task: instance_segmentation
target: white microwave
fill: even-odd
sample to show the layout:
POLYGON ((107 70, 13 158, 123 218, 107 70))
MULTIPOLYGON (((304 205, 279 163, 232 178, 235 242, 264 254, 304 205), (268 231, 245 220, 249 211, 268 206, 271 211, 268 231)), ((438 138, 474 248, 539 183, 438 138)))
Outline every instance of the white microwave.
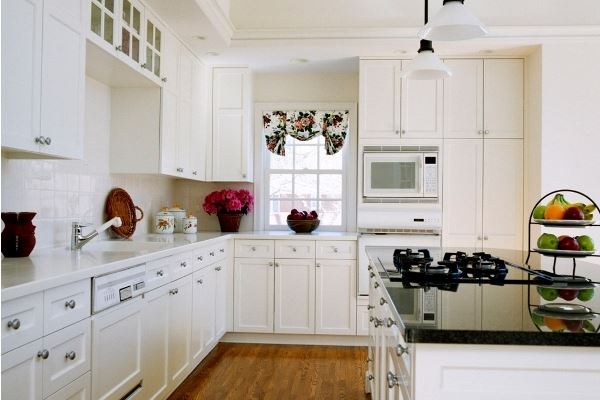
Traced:
POLYGON ((368 198, 438 198, 439 160, 438 151, 363 151, 363 197, 368 198))

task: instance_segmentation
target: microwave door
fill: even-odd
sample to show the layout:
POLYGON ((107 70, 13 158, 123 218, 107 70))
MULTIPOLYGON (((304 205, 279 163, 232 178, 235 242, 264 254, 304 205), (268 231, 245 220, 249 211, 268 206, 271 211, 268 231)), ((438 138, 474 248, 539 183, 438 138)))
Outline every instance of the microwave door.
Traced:
POLYGON ((392 198, 409 197, 423 197, 423 156, 419 153, 373 153, 364 155, 364 197, 388 197, 392 198))

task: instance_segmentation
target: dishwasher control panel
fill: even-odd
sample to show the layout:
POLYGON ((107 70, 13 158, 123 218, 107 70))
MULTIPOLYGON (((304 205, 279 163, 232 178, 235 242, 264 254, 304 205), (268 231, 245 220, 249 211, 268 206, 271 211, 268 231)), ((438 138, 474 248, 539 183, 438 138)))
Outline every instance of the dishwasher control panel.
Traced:
POLYGON ((146 270, 145 265, 139 265, 116 272, 92 278, 92 313, 97 313, 101 311, 142 294, 146 286, 146 270))

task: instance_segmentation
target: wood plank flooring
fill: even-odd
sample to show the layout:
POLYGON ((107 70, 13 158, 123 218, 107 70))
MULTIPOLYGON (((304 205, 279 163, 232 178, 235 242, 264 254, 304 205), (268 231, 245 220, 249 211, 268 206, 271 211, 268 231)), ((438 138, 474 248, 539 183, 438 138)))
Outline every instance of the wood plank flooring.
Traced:
POLYGON ((242 400, 251 400, 336 399, 371 399, 364 392, 364 376, 366 368, 367 351, 366 347, 321 346, 303 345, 242 344, 220 343, 170 396, 168 400, 210 400, 215 399, 242 400))

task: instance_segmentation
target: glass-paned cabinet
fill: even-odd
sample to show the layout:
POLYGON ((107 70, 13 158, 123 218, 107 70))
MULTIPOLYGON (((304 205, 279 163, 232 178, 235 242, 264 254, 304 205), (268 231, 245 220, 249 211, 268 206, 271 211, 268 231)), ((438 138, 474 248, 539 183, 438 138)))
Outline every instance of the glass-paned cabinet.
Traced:
POLYGON ((156 25, 155 20, 151 15, 147 15, 146 24, 145 51, 145 68, 159 78, 161 77, 161 68, 162 42, 162 32, 160 27, 156 25))
POLYGON ((104 41, 111 47, 115 44, 115 0, 91 0, 91 19, 90 24, 91 31, 104 41))
POLYGON ((120 51, 137 63, 141 62, 140 56, 141 52, 142 34, 143 14, 142 16, 143 7, 142 5, 132 0, 122 0, 121 13, 121 38, 120 51))

